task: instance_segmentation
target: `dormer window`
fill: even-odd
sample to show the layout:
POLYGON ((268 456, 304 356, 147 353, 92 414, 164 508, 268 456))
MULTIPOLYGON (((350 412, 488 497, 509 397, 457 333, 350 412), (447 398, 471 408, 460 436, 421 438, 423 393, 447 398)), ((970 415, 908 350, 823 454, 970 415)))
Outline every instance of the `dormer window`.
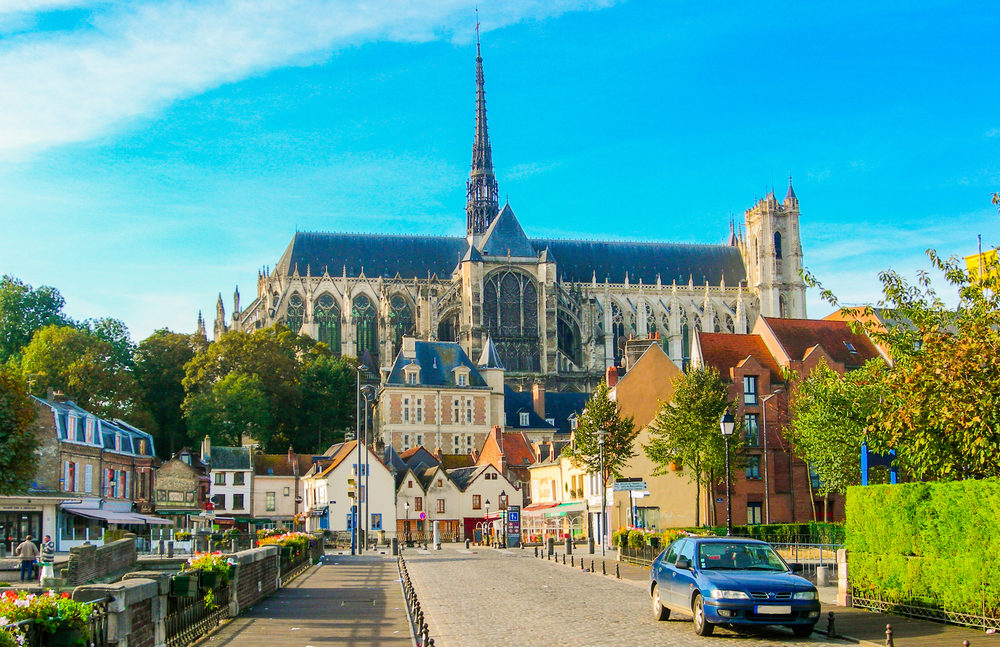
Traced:
POLYGON ((577 429, 578 423, 578 418, 574 417, 570 419, 570 429, 575 431, 577 429))
POLYGON ((553 418, 546 418, 545 420, 547 424, 554 427, 555 425, 555 419, 553 418))
POLYGON ((519 415, 519 420, 520 426, 525 427, 529 425, 529 413, 525 412, 521 412, 519 415))
POLYGON ((403 368, 405 379, 405 383, 409 385, 415 385, 419 384, 419 378, 420 368, 418 364, 415 363, 411 363, 403 368))
POLYGON ((467 376, 464 374, 459 374, 458 377, 458 386, 462 387, 467 386, 467 376))
POLYGON ((416 385, 417 383, 417 374, 414 372, 409 372, 407 375, 407 383, 411 385, 416 385))
POLYGON ((467 387, 469 383, 470 368, 461 365, 453 368, 455 383, 457 387, 467 387))

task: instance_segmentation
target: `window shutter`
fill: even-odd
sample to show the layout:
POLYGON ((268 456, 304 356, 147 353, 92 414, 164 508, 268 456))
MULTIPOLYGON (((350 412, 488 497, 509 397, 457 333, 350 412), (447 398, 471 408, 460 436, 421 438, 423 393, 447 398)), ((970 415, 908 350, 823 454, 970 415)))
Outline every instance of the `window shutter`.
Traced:
POLYGON ((125 487, 124 498, 130 498, 131 484, 130 480, 131 472, 125 472, 125 487))
POLYGON ((85 491, 90 494, 93 490, 93 465, 87 464, 85 467, 85 491))
POLYGON ((73 470, 74 492, 81 492, 83 488, 83 479, 80 473, 80 463, 73 463, 73 470))
POLYGON ((68 461, 64 461, 63 478, 63 485, 61 489, 64 491, 68 491, 69 485, 69 475, 70 467, 68 461))

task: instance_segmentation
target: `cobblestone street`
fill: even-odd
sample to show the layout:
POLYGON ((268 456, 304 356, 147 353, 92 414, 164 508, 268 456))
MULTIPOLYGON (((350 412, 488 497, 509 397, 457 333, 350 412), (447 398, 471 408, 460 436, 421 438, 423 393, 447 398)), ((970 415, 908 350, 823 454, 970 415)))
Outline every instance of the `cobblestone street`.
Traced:
POLYGON ((763 629, 753 634, 741 634, 718 628, 714 636, 707 638, 696 637, 688 617, 657 623, 652 618, 649 599, 640 583, 622 581, 534 558, 528 550, 499 551, 483 548, 470 551, 446 547, 440 551, 405 551, 404 557, 435 642, 435 647, 479 647, 485 645, 547 646, 560 647, 620 646, 626 644, 682 646, 715 644, 736 647, 744 645, 835 645, 843 647, 845 642, 793 638, 790 631, 780 629, 763 629))

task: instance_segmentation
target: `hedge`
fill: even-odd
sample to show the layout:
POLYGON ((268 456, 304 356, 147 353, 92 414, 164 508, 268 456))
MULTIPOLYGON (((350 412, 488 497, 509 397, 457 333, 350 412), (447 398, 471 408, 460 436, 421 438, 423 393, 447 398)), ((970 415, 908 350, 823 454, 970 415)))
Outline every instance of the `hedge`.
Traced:
MULTIPOLYGON (((839 523, 809 522, 811 523, 778 524, 733 525, 733 536, 754 538, 773 543, 843 544, 845 540, 844 525, 839 523)), ((702 535, 706 534, 720 536, 726 535, 726 527, 693 527, 677 529, 686 532, 702 535)))
POLYGON ((1000 516, 1000 480, 969 481, 849 487, 846 502, 847 532, 851 583, 856 596, 995 618, 1000 616, 1000 516))

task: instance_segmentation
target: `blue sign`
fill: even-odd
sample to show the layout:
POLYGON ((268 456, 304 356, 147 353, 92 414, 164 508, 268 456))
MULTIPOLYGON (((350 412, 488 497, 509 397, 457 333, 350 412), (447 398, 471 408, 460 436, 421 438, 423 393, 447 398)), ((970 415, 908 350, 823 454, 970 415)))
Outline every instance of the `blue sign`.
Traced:
POLYGON ((519 513, 516 511, 509 511, 508 514, 508 521, 511 522, 518 522, 519 520, 519 513))

